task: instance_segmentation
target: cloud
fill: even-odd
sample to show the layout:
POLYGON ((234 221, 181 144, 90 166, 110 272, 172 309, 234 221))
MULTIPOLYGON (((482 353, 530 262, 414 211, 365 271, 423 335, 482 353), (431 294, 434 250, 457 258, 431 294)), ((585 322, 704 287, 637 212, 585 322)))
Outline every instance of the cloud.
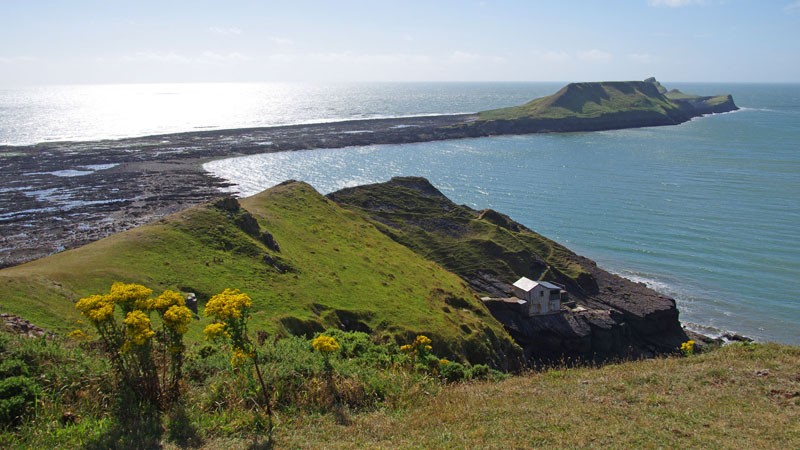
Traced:
POLYGON ((38 58, 27 56, 5 57, 0 56, 0 64, 11 64, 20 63, 33 62, 38 61, 38 58))
POLYGON ((784 8, 785 11, 791 11, 796 9, 800 9, 800 0, 794 0, 794 1, 786 5, 784 8))
POLYGON ((224 54, 208 51, 203 52, 198 55, 184 55, 172 52, 142 51, 130 55, 126 55, 120 58, 121 62, 130 63, 153 62, 168 64, 214 64, 250 61, 254 59, 238 52, 233 52, 224 54))
POLYGON ((696 5, 703 5, 708 4, 708 0, 648 0, 649 6, 660 7, 669 7, 673 8, 680 7, 696 5))
POLYGON ((254 59, 238 52, 233 52, 225 54, 219 54, 214 52, 206 51, 201 54, 200 57, 196 58, 196 62, 210 64, 228 62, 242 62, 251 61, 254 59))
POLYGON ((279 45, 290 45, 294 44, 294 41, 288 38, 282 37, 272 36, 268 39, 273 43, 279 45))
POLYGON ((568 53, 563 51, 542 51, 536 50, 532 52, 534 57, 540 60, 551 63, 561 63, 569 61, 574 58, 568 53))
POLYGON ((646 64, 651 63, 655 61, 655 57, 649 54, 645 53, 632 53, 627 55, 628 59, 639 63, 646 64))
POLYGON ((613 60, 613 54, 600 50, 596 49, 592 49, 587 51, 581 51, 577 53, 577 59, 588 62, 607 62, 613 60))
POLYGON ((236 36, 244 34, 243 30, 237 27, 221 27, 213 26, 206 29, 211 33, 217 35, 223 36, 227 36, 236 35, 236 36))
POLYGON ((432 59, 427 55, 395 53, 389 54, 366 54, 349 51, 339 52, 315 53, 307 55, 307 59, 322 62, 349 63, 421 63, 428 62, 432 59))
POLYGON ((462 64, 477 63, 481 62, 490 63, 502 63, 507 62, 505 58, 501 57, 461 51, 455 51, 448 56, 447 61, 451 63, 462 64))

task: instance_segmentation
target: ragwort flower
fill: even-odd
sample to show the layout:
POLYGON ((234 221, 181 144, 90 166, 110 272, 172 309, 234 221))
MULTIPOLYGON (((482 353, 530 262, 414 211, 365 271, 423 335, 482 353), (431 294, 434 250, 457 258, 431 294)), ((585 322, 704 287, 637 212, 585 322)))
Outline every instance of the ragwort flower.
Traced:
POLYGON ((108 320, 113 316, 114 308, 114 302, 106 295, 93 295, 88 297, 80 299, 75 305, 78 310, 94 324, 97 325, 108 320))
POLYGON ((204 312, 206 316, 213 316, 219 320, 224 321, 231 319, 241 319, 246 311, 252 304, 252 299, 246 294, 241 292, 237 289, 231 289, 227 288, 221 293, 214 296, 206 304, 204 312))
POLYGON ((118 282, 112 284, 109 296, 113 302, 121 306, 124 311, 130 311, 134 309, 150 310, 152 290, 141 285, 135 284, 129 284, 118 282))
POLYGON ((313 349, 321 353, 331 353, 336 351, 340 349, 340 346, 336 339, 330 336, 320 335, 312 341, 311 345, 313 349))
POLYGON ((169 329, 180 335, 185 334, 188 330, 188 326, 193 317, 192 311, 184 305, 173 305, 163 313, 163 322, 169 329))
POLYGON ((143 345, 156 334, 151 327, 151 322, 148 316, 143 312, 139 310, 135 310, 127 314, 127 315, 123 322, 126 326, 125 332, 130 341, 131 342, 136 345, 143 345))

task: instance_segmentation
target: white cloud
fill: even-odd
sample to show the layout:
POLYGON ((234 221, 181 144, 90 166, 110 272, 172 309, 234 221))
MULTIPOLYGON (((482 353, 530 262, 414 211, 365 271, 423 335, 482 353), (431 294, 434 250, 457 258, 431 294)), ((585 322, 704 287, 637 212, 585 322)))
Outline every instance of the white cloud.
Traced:
POLYGON ((272 36, 268 39, 273 43, 279 45, 290 45, 294 43, 294 41, 288 38, 282 37, 272 36))
POLYGON ((33 62, 38 60, 37 58, 28 56, 6 57, 0 56, 0 63, 5 64, 23 63, 28 62, 33 62))
POLYGON ((695 5, 704 5, 708 3, 708 0, 648 0, 648 2, 651 6, 660 7, 670 7, 674 8, 695 5))
POLYGON ((655 57, 649 54, 645 53, 632 53, 627 55, 628 59, 640 63, 647 64, 651 63, 655 61, 655 57))
POLYGON ((581 51, 577 53, 577 59, 588 62, 608 62, 613 59, 613 55, 610 53, 601 50, 595 49, 585 51, 581 51))
POLYGON ((505 58, 496 56, 460 51, 455 51, 447 57, 447 62, 460 64, 467 63, 476 63, 480 62, 493 63, 502 63, 507 62, 505 58))
POLYGON ((126 55, 120 58, 124 62, 156 62, 178 64, 183 64, 191 62, 191 58, 172 52, 141 51, 130 55, 126 55))
POLYGON ((185 55, 172 52, 142 51, 130 55, 126 55, 120 58, 121 62, 130 63, 153 62, 169 64, 212 64, 236 62, 250 61, 253 59, 238 52, 234 52, 223 54, 207 51, 195 56, 185 55))
POLYGON ((549 63, 561 63, 569 61, 574 58, 568 53, 563 51, 542 51, 536 50, 532 52, 535 58, 549 63))
POLYGON ((236 35, 240 35, 244 34, 243 30, 237 27, 220 27, 214 26, 208 28, 208 31, 213 34, 224 36, 236 35))
POLYGON ((347 63, 399 63, 404 62, 411 63, 430 62, 430 57, 426 55, 397 53, 389 54, 365 54, 349 51, 339 52, 315 53, 306 56, 311 60, 324 62, 347 63))
POLYGON ((233 52, 225 54, 219 54, 214 52, 206 51, 201 54, 199 58, 196 59, 196 62, 210 64, 226 62, 238 62, 251 61, 251 58, 238 52, 233 52))

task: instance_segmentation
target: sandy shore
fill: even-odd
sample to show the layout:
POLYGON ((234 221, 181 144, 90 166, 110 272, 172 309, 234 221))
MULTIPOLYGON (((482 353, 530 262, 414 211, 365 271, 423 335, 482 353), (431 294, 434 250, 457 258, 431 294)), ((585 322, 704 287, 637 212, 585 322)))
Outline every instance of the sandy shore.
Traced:
POLYGON ((202 164, 210 160, 258 153, 379 144, 418 142, 465 137, 462 131, 446 127, 474 119, 472 115, 453 115, 369 120, 262 128, 194 132, 106 141, 45 143, 31 146, 0 146, 0 268, 19 264, 94 241, 114 233, 156 220, 166 215, 220 195, 219 188, 226 184, 203 171, 202 164))

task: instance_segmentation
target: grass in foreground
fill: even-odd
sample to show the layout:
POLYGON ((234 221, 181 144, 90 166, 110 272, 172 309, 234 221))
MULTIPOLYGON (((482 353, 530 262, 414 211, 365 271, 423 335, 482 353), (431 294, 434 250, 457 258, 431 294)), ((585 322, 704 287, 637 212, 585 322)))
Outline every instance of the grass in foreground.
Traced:
POLYGON ((800 348, 775 345, 730 345, 706 354, 608 365, 600 368, 557 369, 511 378, 499 383, 472 383, 447 387, 437 395, 420 398, 419 404, 405 411, 380 411, 361 415, 348 427, 338 426, 328 415, 288 424, 278 435, 278 442, 286 447, 367 448, 563 448, 584 447, 629 448, 796 448, 800 445, 800 348))
MULTIPOLYGON (((283 380, 274 437, 275 448, 564 448, 587 447, 636 448, 793 448, 800 446, 800 348, 773 344, 736 344, 699 355, 612 364, 597 368, 553 368, 503 380, 445 384, 430 375, 392 363, 392 354, 368 343, 365 335, 344 338, 343 353, 334 363, 336 388, 349 407, 336 408, 330 393, 323 360, 300 338, 291 338, 277 346, 275 374, 283 380)), ((43 389, 33 417, 25 420, 19 428, 0 431, 0 448, 99 448, 115 431, 109 411, 115 408, 106 364, 87 347, 40 340, 5 340, 6 353, 29 362, 31 375, 43 389)), ((243 380, 231 368, 226 354, 200 349, 190 365, 191 380, 187 385, 185 409, 138 433, 162 432, 148 443, 173 448, 246 449, 263 442, 263 433, 255 431, 251 408, 240 394, 243 380)))

